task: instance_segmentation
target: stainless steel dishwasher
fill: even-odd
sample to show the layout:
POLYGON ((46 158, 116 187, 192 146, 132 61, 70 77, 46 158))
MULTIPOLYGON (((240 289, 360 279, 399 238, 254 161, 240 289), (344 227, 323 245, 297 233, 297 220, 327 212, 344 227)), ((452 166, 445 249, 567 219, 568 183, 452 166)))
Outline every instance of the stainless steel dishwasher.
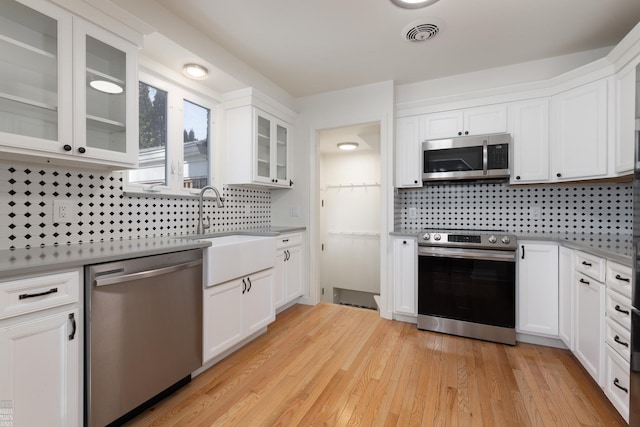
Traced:
POLYGON ((191 373, 202 365, 202 250, 198 249, 94 265, 85 267, 85 425, 96 427, 113 423, 119 424, 141 410, 141 406, 153 398, 159 398, 190 381, 191 373))

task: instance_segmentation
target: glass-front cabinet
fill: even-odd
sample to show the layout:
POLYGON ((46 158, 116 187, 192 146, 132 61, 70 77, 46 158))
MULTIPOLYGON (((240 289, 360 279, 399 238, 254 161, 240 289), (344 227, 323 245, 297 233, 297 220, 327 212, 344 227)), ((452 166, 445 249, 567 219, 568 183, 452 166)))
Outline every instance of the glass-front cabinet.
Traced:
POLYGON ((276 118, 256 108, 254 109, 256 134, 255 137, 255 149, 256 153, 254 179, 259 182, 263 182, 270 185, 281 186, 289 186, 288 161, 288 144, 289 126, 276 118))
POLYGON ((0 5, 0 150, 13 158, 45 158, 70 162, 87 162, 108 167, 128 167, 135 166, 137 145, 137 46, 77 17, 49 2, 34 0, 3 0, 0 5))

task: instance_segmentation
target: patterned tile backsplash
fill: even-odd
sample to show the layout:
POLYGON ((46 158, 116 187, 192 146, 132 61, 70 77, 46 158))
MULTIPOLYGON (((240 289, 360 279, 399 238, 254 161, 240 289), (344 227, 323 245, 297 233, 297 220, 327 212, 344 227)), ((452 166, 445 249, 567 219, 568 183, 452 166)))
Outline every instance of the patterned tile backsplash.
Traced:
MULTIPOLYGON (((46 165, 0 162, 0 249, 17 248, 128 238, 182 235, 195 233, 198 219, 198 199, 192 198, 130 197, 123 194, 123 172, 114 172, 64 168, 46 165), (53 218, 53 200, 64 200, 72 202, 74 221, 67 223, 54 223, 53 218)), ((271 226, 271 195, 270 190, 248 188, 224 187, 225 204, 224 208, 217 208, 212 200, 205 200, 205 216, 210 216, 212 231, 238 230, 271 226)))
POLYGON ((466 183, 426 186, 419 189, 400 189, 396 195, 395 218, 396 229, 408 232, 417 232, 424 228, 449 229, 501 230, 518 234, 580 234, 584 233, 622 235, 632 235, 632 183, 535 185, 531 186, 509 186, 505 184, 480 184, 466 183), (532 207, 540 207, 541 219, 533 219, 532 207))

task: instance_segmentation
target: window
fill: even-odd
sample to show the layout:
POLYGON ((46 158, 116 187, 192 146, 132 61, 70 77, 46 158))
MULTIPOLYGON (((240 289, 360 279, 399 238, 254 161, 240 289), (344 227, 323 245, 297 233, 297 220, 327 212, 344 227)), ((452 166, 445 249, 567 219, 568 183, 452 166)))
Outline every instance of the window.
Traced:
POLYGON ((212 102, 197 94, 186 90, 176 85, 141 72, 139 86, 139 169, 129 171, 125 188, 128 193, 160 193, 176 195, 197 194, 199 189, 212 184, 211 157, 212 112, 214 107, 212 102))

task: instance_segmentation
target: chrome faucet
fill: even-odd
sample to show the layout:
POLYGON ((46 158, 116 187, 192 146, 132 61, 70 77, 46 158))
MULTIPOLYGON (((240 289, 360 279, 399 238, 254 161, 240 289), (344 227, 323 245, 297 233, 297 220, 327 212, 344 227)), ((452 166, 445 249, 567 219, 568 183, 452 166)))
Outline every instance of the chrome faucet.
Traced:
POLYGON ((210 228, 210 217, 207 217, 207 224, 204 224, 203 215, 203 209, 204 193, 208 190, 213 190, 216 195, 217 208, 221 208, 224 207, 224 199, 221 197, 219 191, 213 186, 209 185, 202 188, 199 194, 199 216, 196 234, 203 234, 204 230, 210 228))

